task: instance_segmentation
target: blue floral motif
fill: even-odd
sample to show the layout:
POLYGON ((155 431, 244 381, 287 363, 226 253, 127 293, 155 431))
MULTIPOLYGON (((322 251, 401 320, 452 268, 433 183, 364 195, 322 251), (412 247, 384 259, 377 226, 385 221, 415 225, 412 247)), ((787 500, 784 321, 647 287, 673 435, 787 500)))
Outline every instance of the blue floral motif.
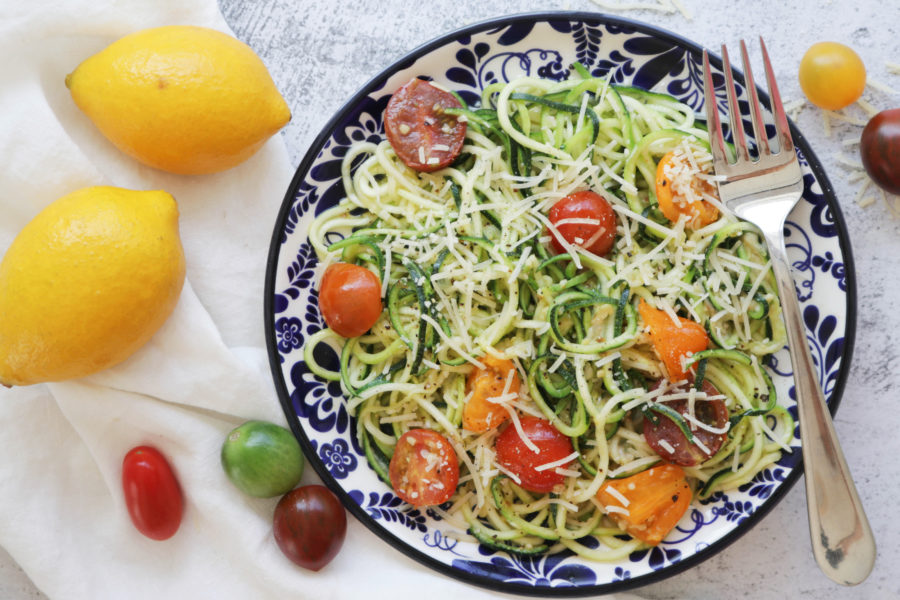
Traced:
MULTIPOLYGON (((807 337, 810 342, 813 361, 819 374, 819 383, 826 396, 830 395, 839 374, 838 368, 844 349, 844 338, 839 336, 833 336, 838 326, 838 320, 832 315, 821 315, 819 308, 814 305, 807 305, 803 311, 803 316, 808 332, 807 337)), ((791 397, 795 397, 792 388, 791 397)))
POLYGON ((278 339, 277 347, 280 353, 286 354, 293 350, 298 349, 303 345, 304 338, 302 332, 302 328, 303 324, 301 320, 295 317, 281 318, 275 322, 276 335, 278 339))
MULTIPOLYGON (((343 401, 338 399, 342 397, 340 385, 335 382, 322 383, 313 376, 304 362, 300 361, 294 364, 291 369, 291 379, 294 389, 290 397, 292 405, 298 417, 314 430, 320 432, 342 433, 348 430, 350 420, 343 401)), ((318 364, 329 370, 337 370, 337 357, 329 350, 323 350, 327 347, 320 343, 315 350, 318 364)))
POLYGON ((554 50, 536 48, 521 52, 507 52, 494 55, 480 66, 478 70, 478 85, 482 88, 500 81, 508 81, 520 76, 534 76, 539 78, 560 80, 565 78, 567 73, 563 64, 561 54, 554 50))
POLYGON ((614 571, 613 581, 623 581, 627 580, 631 578, 631 571, 627 570, 620 566, 617 566, 614 571))
POLYGON ((353 490, 349 492, 350 497, 374 519, 400 523, 410 529, 424 533, 428 531, 426 524, 426 517, 420 510, 411 506, 392 493, 388 492, 381 494, 374 492, 366 494, 359 490, 353 490))
MULTIPOLYGON (((716 521, 719 515, 713 510, 709 520, 705 519, 705 512, 694 508, 690 512, 691 527, 680 525, 676 526, 675 531, 681 534, 674 537, 671 532, 667 538, 666 544, 679 544, 691 538, 704 527, 716 521)), ((701 504, 709 504, 711 499, 701 500, 701 504)))
POLYGON ((835 259, 832 252, 828 251, 823 255, 814 255, 811 262, 812 266, 820 269, 825 273, 830 273, 837 281, 839 287, 842 291, 846 291, 846 273, 844 263, 835 259))
MULTIPOLYGON (((461 556, 465 556, 461 553, 456 551, 455 549, 459 542, 457 539, 445 536, 440 530, 435 529, 433 532, 426 532, 423 538, 423 543, 430 548, 449 552, 461 556)), ((427 511, 428 515, 431 516, 431 511, 427 511)))
MULTIPOLYGON (((532 556, 510 555, 495 555, 487 562, 456 559, 452 563, 454 567, 472 574, 493 577, 500 576, 507 581, 541 587, 562 587, 592 585, 596 582, 596 576, 592 570, 580 564, 564 562, 574 554, 568 550, 550 555, 532 556)), ((479 546, 479 552, 488 555, 494 554, 494 551, 484 546, 479 546)))
POLYGON ((294 300, 300 297, 302 291, 311 287, 314 276, 314 270, 318 261, 315 252, 310 244, 304 243, 300 247, 294 261, 287 266, 286 272, 290 287, 282 291, 282 295, 286 296, 294 300))
POLYGON ((658 570, 668 565, 675 564, 681 560, 682 554, 680 550, 674 547, 670 547, 664 542, 659 545, 646 549, 636 550, 629 555, 629 560, 633 562, 642 562, 645 558, 652 569, 658 570))
POLYGON ((795 222, 787 221, 784 228, 785 245, 788 250, 798 251, 802 254, 802 258, 792 262, 798 298, 801 302, 808 301, 812 294, 815 282, 815 272, 812 268, 812 240, 804 229, 795 222))
POLYGON ((727 496, 723 496, 725 500, 724 504, 714 509, 717 513, 725 517, 728 522, 735 522, 739 524, 746 520, 755 510, 753 502, 747 501, 730 501, 727 496))
POLYGON ((765 469, 756 475, 750 482, 739 487, 739 491, 746 492, 751 496, 763 500, 769 497, 780 483, 785 480, 785 474, 783 469, 765 469))
POLYGON ((344 479, 358 466, 358 461, 355 455, 351 453, 347 442, 342 439, 338 438, 331 444, 323 443, 319 449, 319 455, 331 474, 337 479, 344 479))

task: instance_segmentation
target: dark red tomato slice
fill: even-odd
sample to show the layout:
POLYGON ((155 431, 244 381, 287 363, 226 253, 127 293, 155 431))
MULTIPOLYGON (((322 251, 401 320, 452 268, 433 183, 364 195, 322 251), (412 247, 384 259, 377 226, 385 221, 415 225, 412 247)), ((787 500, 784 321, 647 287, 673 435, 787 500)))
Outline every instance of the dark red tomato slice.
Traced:
POLYGON ((427 172, 438 170, 451 164, 460 153, 465 139, 467 127, 466 123, 443 111, 447 108, 460 108, 461 104, 453 95, 419 79, 413 79, 393 94, 385 110, 385 128, 389 142, 400 159, 412 169, 427 172))
POLYGON ((454 493, 459 480, 459 469, 458 458, 452 445, 442 434, 429 429, 414 429, 402 434, 396 445, 389 467, 389 477, 395 492, 401 499, 414 506, 437 505, 447 501, 454 493))
POLYGON ((183 498, 180 486, 166 458, 155 448, 147 446, 140 446, 129 451, 123 459, 122 483, 125 502, 131 519, 135 527, 148 538, 161 541, 172 537, 179 529, 183 513, 183 498))
MULTIPOLYGON (((662 414, 654 413, 657 418, 656 424, 645 419, 643 433, 646 441, 655 452, 666 461, 682 466, 693 466, 705 461, 719 450, 727 438, 727 433, 715 433, 697 426, 691 429, 692 436, 702 444, 703 448, 694 443, 689 442, 676 423, 662 414)), ((721 430, 728 421, 729 413, 722 399, 696 399, 694 403, 694 417, 705 424, 721 430)), ((689 414, 688 400, 665 401, 666 406, 683 415, 689 414)), ((705 379, 701 388, 707 397, 717 396, 720 392, 705 379)), ((681 388, 682 392, 688 388, 681 388)))
POLYGON ((277 544, 283 553, 294 563, 306 569, 318 571, 326 565, 337 555, 343 544, 346 534, 347 526, 346 515, 343 507, 335 495, 322 485, 308 485, 294 489, 283 496, 276 506, 273 521, 273 533, 277 544))
POLYGON ((879 112, 866 124, 861 135, 860 144, 860 152, 862 163, 872 180, 886 191, 893 194, 900 194, 900 107, 879 112))
MULTIPOLYGON (((510 424, 499 434, 495 443, 496 457, 499 463, 519 477, 521 487, 530 491, 542 493, 550 492, 558 485, 565 481, 565 476, 556 472, 556 467, 545 469, 537 469, 544 465, 564 459, 573 453, 573 447, 570 439, 555 428, 549 421, 531 416, 520 417, 521 428, 525 436, 538 448, 539 452, 535 453, 522 438, 514 425, 510 424)), ((565 466, 568 462, 558 466, 565 466)))
MULTIPOLYGON (((615 241, 616 229, 615 213, 609 203, 602 197, 593 191, 585 190, 568 195, 556 202, 549 211, 549 219, 564 240, 571 245, 579 246, 598 256, 605 256, 611 249, 615 241)), ((566 252, 565 247, 556 235, 552 234, 551 244, 557 253, 566 252)))
POLYGON ((345 263, 336 263, 327 268, 322 278, 319 293, 319 307, 327 326, 343 337, 350 338, 360 336, 371 328, 381 315, 383 308, 381 297, 381 283, 378 276, 362 266, 345 263))

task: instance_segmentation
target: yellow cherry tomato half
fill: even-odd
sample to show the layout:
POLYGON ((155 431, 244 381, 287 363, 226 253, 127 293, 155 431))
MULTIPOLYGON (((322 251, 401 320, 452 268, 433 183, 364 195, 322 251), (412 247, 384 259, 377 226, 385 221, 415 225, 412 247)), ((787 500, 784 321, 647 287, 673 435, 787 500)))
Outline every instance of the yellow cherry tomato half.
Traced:
POLYGON ((804 93, 812 104, 828 110, 839 110, 857 101, 862 94, 866 81, 866 70, 863 62, 856 52, 848 46, 835 42, 819 42, 811 46, 801 60, 799 68, 799 83, 804 93))

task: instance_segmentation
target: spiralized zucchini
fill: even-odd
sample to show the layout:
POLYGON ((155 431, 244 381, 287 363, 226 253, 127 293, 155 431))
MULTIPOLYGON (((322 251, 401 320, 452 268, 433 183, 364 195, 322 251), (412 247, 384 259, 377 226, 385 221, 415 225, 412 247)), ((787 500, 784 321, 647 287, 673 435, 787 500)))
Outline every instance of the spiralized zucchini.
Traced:
POLYGON ((346 199, 314 220, 308 236, 324 266, 338 260, 364 265, 380 276, 387 310, 367 334, 347 341, 326 329, 309 339, 304 356, 313 374, 340 383, 373 469, 389 484, 386 465, 398 437, 411 428, 432 428, 449 438, 460 459, 461 481, 450 502, 434 509, 447 521, 487 545, 517 553, 535 553, 566 547, 592 560, 618 560, 642 545, 638 540, 627 541, 595 497, 604 480, 634 474, 660 462, 640 431, 652 384, 664 378, 663 366, 650 345, 636 308, 640 299, 705 325, 712 341, 711 349, 690 358, 723 396, 731 418, 728 439, 710 460, 686 470, 696 497, 740 486, 777 460, 793 436, 793 421, 779 404, 762 359, 785 344, 775 284, 762 238, 751 226, 723 214, 713 223, 693 231, 662 216, 655 203, 654 180, 659 157, 681 145, 701 164, 709 164, 707 133, 690 108, 669 96, 609 84, 579 68, 564 82, 524 78, 487 87, 479 107, 454 110, 469 125, 462 155, 450 167, 431 173, 414 172, 399 160, 388 142, 355 144, 347 154, 342 168, 346 199), (566 484, 550 495, 521 490, 495 463, 493 445, 497 430, 477 434, 461 428, 467 376, 487 352, 514 360, 523 384, 513 408, 520 414, 544 417, 570 438, 581 456, 566 468, 566 484), (558 199, 583 188, 602 193, 617 213, 617 242, 605 259, 573 246, 567 254, 550 254, 547 211, 558 199), (327 342, 340 350, 340 372, 332 372, 315 362, 312 347, 327 342), (601 540, 594 549, 576 541, 590 534, 601 540), (335 232, 344 236, 341 242, 328 244, 335 232))

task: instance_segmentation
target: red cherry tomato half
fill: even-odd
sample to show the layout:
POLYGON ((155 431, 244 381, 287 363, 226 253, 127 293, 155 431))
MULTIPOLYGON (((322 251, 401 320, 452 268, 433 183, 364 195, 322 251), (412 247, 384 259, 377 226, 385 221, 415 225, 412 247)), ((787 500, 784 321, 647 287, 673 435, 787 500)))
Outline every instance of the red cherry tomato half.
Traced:
POLYGON ((452 445, 442 434, 429 429, 412 429, 401 435, 396 445, 389 466, 389 477, 395 492, 403 501, 415 506, 437 505, 447 501, 454 493, 459 480, 459 471, 458 458, 452 445))
POLYGON ((147 446, 140 446, 129 451, 123 459, 122 483, 125 502, 131 519, 135 527, 146 537, 156 540, 165 540, 173 536, 179 528, 183 513, 183 496, 177 480, 166 458, 155 448, 147 446))
POLYGON ((496 456, 498 462, 520 478, 520 487, 530 491, 542 493, 550 492, 558 485, 565 481, 565 476, 556 472, 556 468, 538 469, 544 465, 561 460, 573 453, 573 447, 570 439, 555 428, 549 421, 535 417, 527 416, 520 418, 521 427, 526 437, 538 448, 539 452, 535 453, 520 436, 515 426, 510 423, 498 436, 495 444, 496 456))
POLYGON ((381 283, 376 275, 364 267, 346 263, 336 263, 327 268, 322 278, 319 293, 319 306, 323 317, 328 327, 346 339, 362 335, 372 327, 381 315, 383 307, 381 297, 381 283))
POLYGON ((467 124, 444 112, 445 108, 461 108, 460 102, 451 94, 419 79, 413 79, 394 93, 389 101, 385 111, 385 129, 389 142, 400 159, 409 167, 419 171, 430 172, 446 167, 454 161, 460 153, 466 136, 467 124))
MULTIPOLYGON (((579 246, 598 256, 605 256, 611 249, 615 240, 616 230, 615 214, 609 203, 597 193, 585 190, 573 193, 557 201, 549 210, 549 219, 564 240, 571 245, 579 246)), ((551 244, 557 253, 567 252, 556 234, 552 234, 551 244)))
MULTIPOLYGON (((727 432, 721 433, 712 432, 697 426, 691 429, 692 436, 702 444, 703 448, 696 444, 689 442, 676 423, 664 415, 655 413, 657 423, 645 419, 643 433, 648 445, 664 460, 682 466, 693 466, 704 462, 718 451, 727 439, 727 432)), ((712 400, 696 399, 694 403, 694 417, 705 424, 717 429, 723 429, 730 416, 723 400, 717 398, 712 400)), ((688 400, 665 401, 666 406, 683 415, 688 414, 689 409, 688 400)), ((709 398, 720 394, 713 385, 704 379, 701 389, 709 398)), ((676 391, 685 391, 685 387, 676 391)))
POLYGON ((860 153, 862 162, 867 172, 874 182, 888 192, 894 194, 900 194, 900 108, 896 108, 879 112, 866 124, 861 135, 860 144, 860 153))
POLYGON ((286 557, 296 564, 307 569, 318 571, 329 563, 339 552, 346 536, 347 524, 345 510, 335 495, 325 487, 320 485, 310 485, 297 488, 284 495, 276 505, 273 521, 273 533, 277 544, 286 557))

